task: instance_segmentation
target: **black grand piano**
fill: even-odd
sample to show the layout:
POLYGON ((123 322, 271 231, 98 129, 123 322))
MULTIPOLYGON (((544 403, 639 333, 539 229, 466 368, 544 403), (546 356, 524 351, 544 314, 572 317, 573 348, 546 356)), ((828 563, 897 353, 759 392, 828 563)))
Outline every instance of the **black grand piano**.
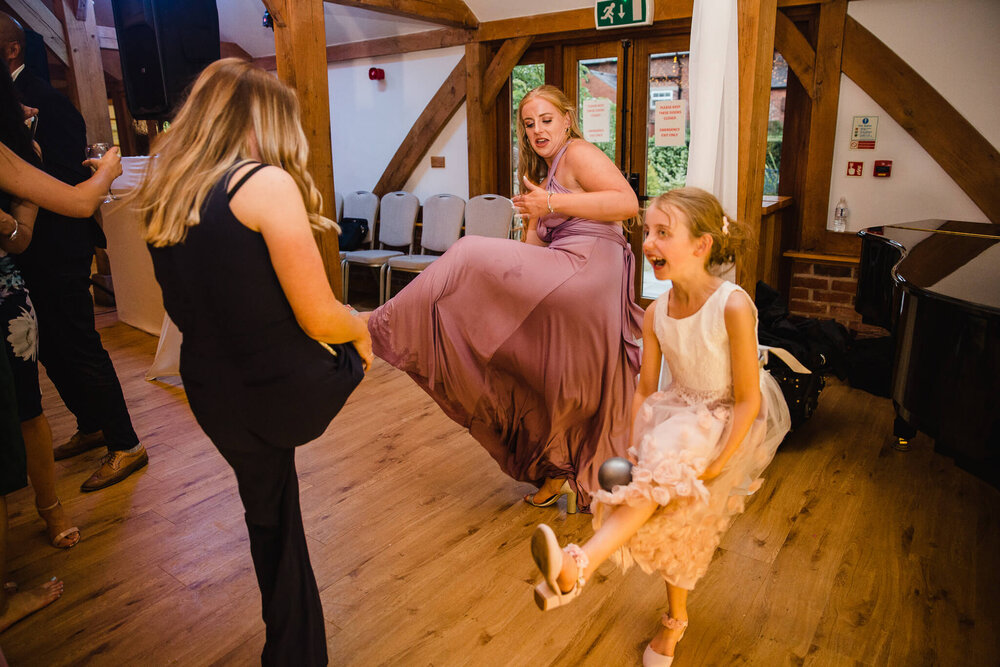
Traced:
POLYGON ((856 306, 864 322, 889 329, 895 342, 892 385, 892 397, 896 411, 895 435, 901 446, 919 430, 934 438, 936 450, 955 459, 956 464, 1000 487, 1000 224, 942 220, 924 220, 916 222, 869 228, 860 232, 862 247, 856 306))

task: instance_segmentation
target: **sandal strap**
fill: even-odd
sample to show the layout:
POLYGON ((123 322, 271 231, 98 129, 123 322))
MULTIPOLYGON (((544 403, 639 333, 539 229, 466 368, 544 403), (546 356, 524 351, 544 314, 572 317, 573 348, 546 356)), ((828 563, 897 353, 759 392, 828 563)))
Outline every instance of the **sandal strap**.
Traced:
POLYGON ((578 588, 583 587, 585 582, 583 573, 589 564, 589 559, 585 552, 576 544, 571 543, 564 546, 564 551, 571 556, 576 564, 578 571, 578 576, 576 584, 578 588))
POLYGON ((661 623, 668 629, 685 629, 688 625, 688 620, 681 621, 670 616, 669 613, 664 613, 661 619, 661 623))
POLYGON ((57 501, 48 507, 43 508, 36 506, 36 510, 39 512, 45 512, 53 510, 60 506, 60 502, 57 498, 57 501))

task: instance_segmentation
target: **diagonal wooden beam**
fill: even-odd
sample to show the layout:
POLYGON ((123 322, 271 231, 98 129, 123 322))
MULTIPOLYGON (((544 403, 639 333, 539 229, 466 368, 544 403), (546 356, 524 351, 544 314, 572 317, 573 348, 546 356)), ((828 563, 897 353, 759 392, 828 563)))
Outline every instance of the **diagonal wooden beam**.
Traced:
POLYGON ((430 101, 413 125, 384 171, 373 191, 379 197, 390 192, 402 189, 412 173, 443 129, 465 99, 466 87, 466 65, 463 57, 430 101))
MULTIPOLYGON (((474 39, 474 31, 457 28, 445 28, 403 35, 372 39, 327 46, 326 55, 328 63, 365 58, 370 58, 463 45, 474 39)), ((252 58, 255 65, 264 69, 272 70, 276 69, 276 60, 274 56, 252 58)))
POLYGON ((780 52, 811 99, 815 94, 815 51, 791 20, 783 12, 778 11, 776 15, 775 34, 775 49, 780 52))
POLYGON ((45 44, 57 57, 64 65, 69 65, 69 59, 61 21, 56 16, 41 0, 6 0, 8 7, 22 20, 24 27, 41 34, 45 44))
POLYGON ((482 87, 480 103, 484 111, 495 105, 496 98, 503 86, 509 80, 513 68, 519 61, 534 40, 533 35, 506 40, 492 60, 486 71, 482 87))
POLYGON ((857 84, 919 143, 986 215, 991 221, 1000 223, 1000 189, 997 185, 997 176, 1000 172, 1000 152, 939 93, 901 58, 874 35, 851 17, 846 17, 842 71, 857 84))
POLYGON ((478 27, 479 21, 463 0, 324 0, 331 4, 353 7, 455 27, 474 28, 478 27))

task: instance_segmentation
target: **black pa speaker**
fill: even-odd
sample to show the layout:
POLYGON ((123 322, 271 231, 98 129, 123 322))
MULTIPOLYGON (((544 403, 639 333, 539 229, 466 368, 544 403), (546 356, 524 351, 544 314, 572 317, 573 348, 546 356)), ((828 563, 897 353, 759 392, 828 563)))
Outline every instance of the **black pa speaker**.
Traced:
POLYGON ((128 107, 132 116, 138 119, 169 120, 178 105, 186 88, 205 66, 220 58, 220 43, 218 13, 215 0, 111 0, 128 107))

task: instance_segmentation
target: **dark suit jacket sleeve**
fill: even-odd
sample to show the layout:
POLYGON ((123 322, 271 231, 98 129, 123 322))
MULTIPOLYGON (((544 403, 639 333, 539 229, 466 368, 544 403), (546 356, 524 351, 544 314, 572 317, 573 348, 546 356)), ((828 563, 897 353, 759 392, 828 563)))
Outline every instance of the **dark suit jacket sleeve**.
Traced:
POLYGON ((86 157, 86 128, 84 120, 70 100, 25 68, 15 81, 15 85, 21 93, 25 104, 38 109, 38 122, 35 139, 41 147, 44 167, 49 174, 64 182, 75 185, 89 178, 91 171, 81 163, 86 157))

